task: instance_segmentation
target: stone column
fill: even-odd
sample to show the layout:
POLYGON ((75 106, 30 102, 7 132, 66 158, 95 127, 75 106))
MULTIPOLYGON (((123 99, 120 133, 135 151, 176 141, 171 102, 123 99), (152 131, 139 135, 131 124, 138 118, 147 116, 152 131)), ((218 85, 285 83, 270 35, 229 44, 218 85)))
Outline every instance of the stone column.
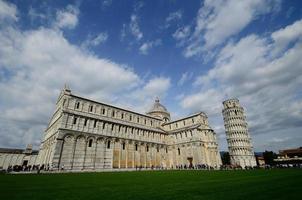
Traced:
POLYGON ((94 142, 95 142, 94 156, 93 161, 93 169, 95 170, 96 169, 96 165, 97 153, 97 146, 98 142, 97 144, 97 139, 96 137, 94 142))
POLYGON ((132 167, 133 169, 136 165, 136 154, 135 143, 136 142, 132 141, 132 145, 133 143, 132 148, 133 152, 132 150, 133 157, 132 162, 132 167))
POLYGON ((73 151, 72 155, 71 164, 70 163, 71 168, 70 169, 72 170, 74 165, 74 161, 75 153, 77 138, 75 136, 74 141, 73 149, 72 153, 73 151))
MULTIPOLYGON (((86 137, 85 141, 84 146, 85 144, 84 151, 84 156, 82 168, 83 169, 87 168, 85 166, 85 165, 87 157, 87 148, 88 144, 87 146, 88 141, 86 137)), ((88 125, 89 127, 89 123, 88 121, 88 125)))
POLYGON ((55 169, 58 170, 60 165, 62 153, 63 149, 64 141, 65 140, 57 138, 56 141, 55 147, 54 150, 54 154, 52 162, 52 166, 54 170, 55 169))

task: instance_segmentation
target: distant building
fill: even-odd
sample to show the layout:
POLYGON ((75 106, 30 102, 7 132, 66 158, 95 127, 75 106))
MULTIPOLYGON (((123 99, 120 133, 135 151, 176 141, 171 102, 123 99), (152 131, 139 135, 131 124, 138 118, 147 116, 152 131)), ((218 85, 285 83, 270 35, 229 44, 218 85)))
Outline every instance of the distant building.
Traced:
POLYGON ((265 166, 265 160, 263 156, 256 156, 256 161, 258 166, 260 167, 265 166))
POLYGON ((240 104, 238 99, 230 99, 223 102, 224 107, 222 112, 223 116, 226 134, 231 164, 234 165, 239 165, 244 168, 245 167, 252 167, 256 166, 256 162, 254 153, 251 139, 248 130, 248 126, 244 112, 243 108, 240 104))
POLYGON ((302 147, 300 147, 298 148, 290 149, 280 150, 277 159, 274 159, 274 162, 277 164, 302 164, 302 147))
POLYGON ((32 145, 28 145, 26 149, 16 149, 4 148, 0 148, 0 169, 6 169, 10 166, 21 165, 19 166, 24 166, 35 165, 37 160, 38 152, 37 150, 32 150, 32 145))

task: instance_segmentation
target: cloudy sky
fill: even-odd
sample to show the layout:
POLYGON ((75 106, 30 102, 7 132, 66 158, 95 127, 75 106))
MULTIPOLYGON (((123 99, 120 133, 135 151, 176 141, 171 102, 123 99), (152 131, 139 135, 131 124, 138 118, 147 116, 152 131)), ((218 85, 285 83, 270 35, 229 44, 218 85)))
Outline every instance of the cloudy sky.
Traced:
POLYGON ((256 151, 273 150, 302 146, 302 2, 298 0, 285 1, 277 0, 211 0, 201 1, 165 0, 148 1, 114 0, 62 1, 18 0, 6 1, 0 0, 0 147, 24 148, 30 142, 38 149, 41 138, 54 109, 56 100, 66 82, 75 94, 145 113, 152 104, 156 96, 160 96, 161 101, 168 109, 174 119, 200 111, 207 112, 212 128, 218 133, 220 150, 227 149, 221 112, 223 100, 236 96, 245 108, 253 143, 256 151))

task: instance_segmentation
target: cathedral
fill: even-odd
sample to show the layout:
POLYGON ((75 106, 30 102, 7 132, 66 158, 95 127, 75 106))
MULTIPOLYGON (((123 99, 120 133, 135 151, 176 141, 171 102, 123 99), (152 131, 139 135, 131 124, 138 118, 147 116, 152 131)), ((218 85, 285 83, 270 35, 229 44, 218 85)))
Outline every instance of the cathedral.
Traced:
POLYGON ((161 104, 159 99, 156 99, 151 109, 145 114, 138 113, 133 111, 88 99, 80 96, 74 95, 69 88, 65 87, 62 91, 56 103, 56 108, 45 131, 37 159, 37 164, 49 166, 53 169, 60 169, 76 171, 83 170, 123 169, 136 168, 162 168, 171 169, 179 167, 194 167, 198 165, 202 165, 217 168, 221 165, 221 160, 218 148, 216 134, 209 125, 208 119, 206 114, 201 112, 179 119, 172 121, 169 113, 165 106, 161 104))

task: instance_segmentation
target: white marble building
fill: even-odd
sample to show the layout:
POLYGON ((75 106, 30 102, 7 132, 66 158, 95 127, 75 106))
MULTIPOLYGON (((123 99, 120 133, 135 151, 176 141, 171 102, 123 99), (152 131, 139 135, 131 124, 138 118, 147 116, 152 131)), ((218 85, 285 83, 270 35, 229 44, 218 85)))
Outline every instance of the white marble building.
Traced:
POLYGON ((16 166, 14 165, 25 166, 31 166, 36 165, 38 153, 38 151, 32 149, 32 145, 28 145, 26 149, 16 149, 4 148, 0 148, 0 169, 6 169, 10 166, 16 166))
POLYGON ((232 165, 237 165, 242 167, 251 166, 249 167, 257 166, 256 161, 254 154, 251 138, 249 134, 248 127, 245 116, 243 107, 240 104, 238 99, 230 99, 223 102, 224 107, 222 112, 223 114, 225 129, 226 133, 229 152, 230 156, 230 160, 232 165))
POLYGON ((72 94, 69 88, 64 88, 61 93, 57 101, 55 111, 45 132, 38 156, 38 164, 50 165, 53 169, 76 170, 97 170, 117 168, 130 168, 143 167, 148 168, 155 167, 174 168, 181 165, 192 166, 199 164, 206 164, 213 167, 217 167, 221 165, 221 161, 215 132, 209 126, 206 114, 202 112, 180 119, 174 121, 170 121, 170 114, 164 106, 160 104, 158 98, 155 102, 153 107, 147 114, 143 114, 88 99, 72 94))

